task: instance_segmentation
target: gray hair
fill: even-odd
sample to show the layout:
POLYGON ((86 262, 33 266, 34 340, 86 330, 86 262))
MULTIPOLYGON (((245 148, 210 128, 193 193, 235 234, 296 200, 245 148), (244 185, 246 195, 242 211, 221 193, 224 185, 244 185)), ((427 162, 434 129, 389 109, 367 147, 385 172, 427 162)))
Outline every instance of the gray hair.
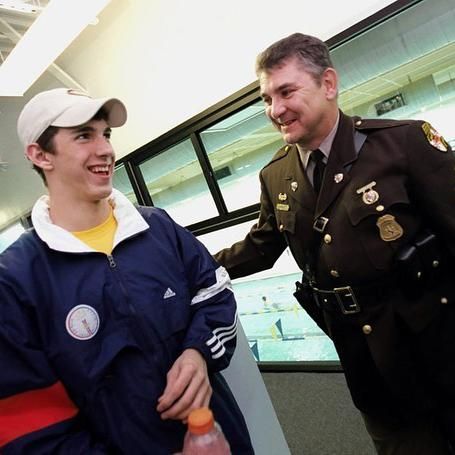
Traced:
POLYGON ((286 60, 296 57, 299 60, 306 71, 313 75, 318 82, 326 69, 333 66, 330 56, 329 50, 326 44, 318 38, 300 33, 295 33, 274 43, 258 55, 256 62, 256 74, 259 76, 261 72, 267 71, 280 65, 286 60))

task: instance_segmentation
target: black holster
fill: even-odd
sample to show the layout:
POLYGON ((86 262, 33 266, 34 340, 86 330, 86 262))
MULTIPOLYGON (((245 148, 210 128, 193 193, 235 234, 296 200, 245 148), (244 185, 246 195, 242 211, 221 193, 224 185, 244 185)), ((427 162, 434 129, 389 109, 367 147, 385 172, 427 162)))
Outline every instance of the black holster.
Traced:
POLYGON ((310 286, 306 281, 302 280, 302 283, 297 281, 295 284, 296 285, 296 289, 293 295, 297 300, 303 308, 310 303, 315 303, 315 298, 314 300, 313 292, 310 286))
POLYGON ((325 322, 323 312, 319 306, 314 296, 313 291, 310 286, 308 282, 303 278, 302 283, 297 281, 295 284, 296 286, 296 290, 293 294, 295 298, 296 298, 300 305, 317 324, 326 334, 328 334, 328 330, 325 322))
POLYGON ((448 260, 441 244, 435 233, 425 231, 416 236, 412 243, 402 248, 397 254, 396 259, 397 272, 399 276, 399 284, 406 297, 410 298, 414 298, 420 295, 433 284, 437 282, 447 265, 448 260))

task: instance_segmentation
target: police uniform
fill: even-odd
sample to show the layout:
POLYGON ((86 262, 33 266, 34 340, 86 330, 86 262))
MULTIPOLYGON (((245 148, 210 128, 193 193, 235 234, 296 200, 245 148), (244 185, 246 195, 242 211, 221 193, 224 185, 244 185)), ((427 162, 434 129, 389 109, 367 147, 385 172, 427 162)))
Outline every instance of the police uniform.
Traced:
POLYGON ((446 141, 426 122, 410 120, 401 121, 350 117, 340 112, 339 125, 332 145, 319 196, 315 193, 303 167, 296 147, 288 145, 282 148, 261 171, 261 207, 259 219, 244 240, 218 253, 215 258, 226 267, 232 278, 247 275, 271 267, 288 245, 303 273, 306 292, 300 302, 307 312, 332 339, 338 352, 355 405, 365 413, 395 422, 449 403, 455 407, 455 290, 449 270, 450 258, 455 257, 455 159, 446 141))

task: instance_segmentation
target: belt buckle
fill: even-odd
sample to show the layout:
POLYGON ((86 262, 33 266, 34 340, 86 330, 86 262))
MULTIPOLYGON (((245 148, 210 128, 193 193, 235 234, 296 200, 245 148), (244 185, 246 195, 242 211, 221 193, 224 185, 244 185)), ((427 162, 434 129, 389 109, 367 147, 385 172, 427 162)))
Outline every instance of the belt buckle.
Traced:
POLYGON ((360 312, 360 306, 351 287, 349 286, 334 288, 334 291, 337 302, 341 310, 344 315, 355 314, 360 312))

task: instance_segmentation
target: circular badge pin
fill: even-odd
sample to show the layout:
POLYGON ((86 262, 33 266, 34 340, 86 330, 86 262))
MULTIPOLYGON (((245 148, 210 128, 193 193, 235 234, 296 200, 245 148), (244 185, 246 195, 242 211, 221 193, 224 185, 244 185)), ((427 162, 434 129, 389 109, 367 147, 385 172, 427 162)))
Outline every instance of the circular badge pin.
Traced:
POLYGON ((373 204, 379 200, 379 193, 375 190, 372 188, 377 185, 375 181, 372 181, 362 187, 357 189, 356 192, 357 194, 361 195, 363 203, 369 205, 373 204))
POLYGON ((362 194, 362 201, 366 204, 370 205, 373 204, 379 200, 379 196, 378 192, 372 189, 370 189, 362 194))
POLYGON ((88 305, 78 305, 71 309, 66 318, 66 328, 69 334, 74 338, 80 340, 87 340, 93 338, 96 334, 99 328, 100 322, 99 316, 95 309, 88 305))

